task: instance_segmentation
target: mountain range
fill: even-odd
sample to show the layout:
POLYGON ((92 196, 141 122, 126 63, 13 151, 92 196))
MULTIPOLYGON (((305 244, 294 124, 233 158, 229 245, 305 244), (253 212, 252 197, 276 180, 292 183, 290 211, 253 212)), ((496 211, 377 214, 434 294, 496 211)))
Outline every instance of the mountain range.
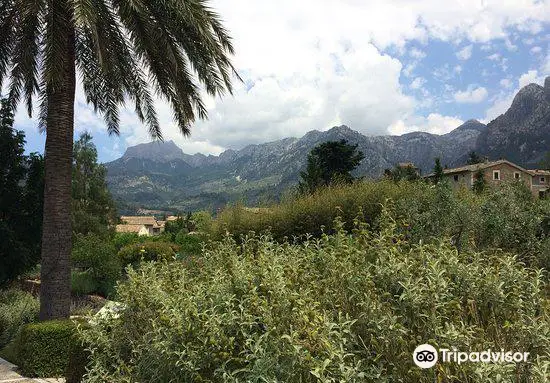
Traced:
POLYGON ((440 157, 443 164, 452 167, 465 163, 469 152, 473 150, 492 159, 505 158, 527 167, 535 167, 550 149, 550 76, 543 85, 529 84, 519 91, 508 111, 486 125, 476 120, 470 120, 445 135, 438 135, 422 132, 415 132, 397 136, 366 136, 343 125, 324 131, 311 131, 300 138, 289 138, 262 144, 247 146, 239 150, 228 149, 218 156, 199 154, 187 155, 172 141, 141 144, 128 148, 122 157, 106 164, 108 172, 107 182, 122 212, 131 213, 141 208, 157 209, 167 211, 187 211, 201 209, 214 210, 230 202, 241 201, 248 204, 276 200, 287 189, 299 181, 299 173, 305 166, 307 155, 314 147, 323 142, 344 139, 354 144, 365 154, 365 158, 356 170, 356 175, 372 178, 380 177, 384 170, 400 162, 413 162, 425 173, 431 171, 435 157, 440 157))

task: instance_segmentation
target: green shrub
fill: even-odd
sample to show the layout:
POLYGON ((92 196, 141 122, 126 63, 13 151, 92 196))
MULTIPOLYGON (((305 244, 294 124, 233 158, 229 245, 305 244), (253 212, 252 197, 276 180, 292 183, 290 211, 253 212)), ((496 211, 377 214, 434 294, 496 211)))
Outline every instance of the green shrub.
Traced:
POLYGON ((86 372, 86 367, 90 359, 90 354, 85 343, 83 341, 80 336, 80 331, 89 327, 88 323, 80 323, 80 325, 76 332, 73 334, 73 338, 70 344, 69 351, 69 357, 67 369, 65 375, 65 379, 66 383, 81 383, 86 372))
POLYGON ((326 187, 311 195, 291 198, 277 205, 255 211, 238 205, 226 208, 219 215, 212 225, 212 230, 215 237, 222 238, 226 232, 233 234, 236 238, 251 231, 262 233, 268 231, 278 240, 286 238, 303 237, 308 234, 319 238, 325 231, 330 232, 334 219, 339 215, 345 224, 346 229, 352 229, 354 220, 358 218, 370 224, 376 223, 380 215, 382 206, 388 198, 396 201, 417 198, 423 199, 428 198, 434 193, 434 189, 427 184, 416 182, 394 182, 385 180, 377 182, 357 182, 351 185, 326 187))
POLYGON ((219 239, 229 232, 237 239, 251 232, 262 233, 269 231, 278 242, 297 237, 302 240, 309 234, 318 239, 324 232, 331 233, 331 223, 336 216, 340 216, 347 231, 351 230, 356 219, 364 221, 377 231, 382 205, 391 199, 393 214, 400 224, 397 230, 410 242, 436 242, 446 236, 459 251, 494 249, 500 248, 517 254, 530 265, 542 267, 545 261, 540 256, 546 251, 542 243, 550 228, 550 201, 534 200, 528 189, 522 183, 504 183, 502 187, 489 189, 479 195, 467 189, 452 190, 449 184, 444 182, 434 185, 417 182, 366 181, 347 186, 329 187, 309 196, 294 197, 265 209, 249 209, 239 205, 225 208, 212 225, 213 238, 219 239))
POLYGON ((84 236, 80 235, 76 237, 72 253, 72 262, 74 267, 82 272, 73 273, 73 286, 79 294, 87 294, 92 292, 96 292, 104 296, 109 296, 112 292, 115 285, 121 274, 122 267, 116 253, 114 245, 104 238, 91 234, 84 236))
POLYGON ((198 211, 191 214, 191 220, 194 225, 194 231, 206 233, 210 233, 212 229, 213 219, 211 213, 207 211, 198 211))
POLYGON ((74 343, 75 324, 68 319, 63 321, 52 321, 29 324, 22 327, 18 343, 18 358, 20 362, 19 366, 25 376, 34 377, 63 377, 68 367, 69 353, 73 341, 74 343))
POLYGON ((38 319, 39 308, 39 304, 38 300, 30 294, 21 290, 12 289, 8 290, 0 290, 0 349, 7 345, 15 336, 23 324, 34 322, 38 319))
POLYGON ((344 222, 336 222, 334 234, 298 244, 278 243, 268 236, 250 236, 237 243, 230 237, 213 245, 200 257, 201 267, 189 267, 184 263, 146 263, 138 270, 129 270, 128 279, 118 288, 119 300, 124 306, 118 317, 102 320, 82 334, 92 349, 87 382, 167 381, 264 382, 401 382, 405 383, 452 382, 544 382, 550 362, 550 315, 540 271, 527 267, 510 254, 499 251, 458 253, 447 238, 425 244, 414 244, 407 240, 388 211, 382 210, 377 233, 366 229, 366 224, 356 224, 351 235, 343 230, 344 222), (441 364, 429 371, 416 368, 410 355, 420 343, 430 343, 436 347, 469 350, 501 349, 528 352, 534 357, 525 364, 441 364))
POLYGON ((184 229, 181 232, 177 234, 175 242, 179 245, 179 254, 182 256, 193 256, 200 255, 202 248, 204 241, 205 243, 206 238, 205 234, 197 233, 187 233, 184 229))
POLYGON ((96 281, 89 271, 74 271, 74 269, 71 273, 71 293, 78 296, 91 294, 98 290, 98 286, 96 283, 96 281))
POLYGON ((119 259, 122 265, 137 265, 139 262, 144 261, 170 260, 175 259, 177 247, 177 245, 164 242, 143 242, 143 243, 127 245, 120 250, 118 254, 119 259))
POLYGON ((125 246, 143 241, 143 237, 141 237, 138 235, 134 233, 115 233, 112 240, 113 246, 115 247, 115 251, 118 252, 121 248, 125 246))

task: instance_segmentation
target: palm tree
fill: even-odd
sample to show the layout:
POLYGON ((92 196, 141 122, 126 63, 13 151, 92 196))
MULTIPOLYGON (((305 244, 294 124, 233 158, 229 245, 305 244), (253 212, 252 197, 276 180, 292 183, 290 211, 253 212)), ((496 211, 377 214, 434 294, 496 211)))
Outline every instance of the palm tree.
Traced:
POLYGON ((207 4, 207 0, 0 0, 0 88, 7 77, 10 105, 14 110, 23 100, 31 116, 36 95, 39 101, 39 127, 46 132, 45 157, 45 183, 41 273, 41 303, 40 316, 42 320, 68 317, 70 304, 71 200, 71 169, 74 123, 74 102, 77 70, 88 102, 104 117, 109 134, 119 134, 119 107, 129 101, 154 139, 163 139, 154 106, 153 91, 160 95, 171 105, 175 119, 183 135, 188 135, 196 117, 207 118, 207 112, 200 95, 201 84, 213 97, 232 92, 232 76, 237 74, 230 61, 233 50, 231 40, 218 15, 207 4))

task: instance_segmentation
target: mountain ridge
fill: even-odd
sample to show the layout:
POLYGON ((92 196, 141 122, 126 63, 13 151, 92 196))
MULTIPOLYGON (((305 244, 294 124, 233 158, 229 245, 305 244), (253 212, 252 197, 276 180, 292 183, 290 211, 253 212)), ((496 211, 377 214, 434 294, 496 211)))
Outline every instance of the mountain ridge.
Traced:
POLYGON ((345 125, 336 126, 324 131, 312 130, 300 137, 290 137, 265 143, 248 145, 239 150, 228 149, 218 155, 186 154, 173 141, 142 144, 128 148, 122 157, 106 164, 108 172, 107 181, 116 199, 125 204, 129 212, 135 207, 160 208, 187 211, 205 208, 213 210, 233 201, 242 200, 251 205, 263 200, 277 200, 284 190, 298 182, 300 172, 305 166, 308 152, 322 142, 344 139, 357 146, 366 156, 354 173, 369 178, 379 178, 385 170, 400 162, 413 162, 426 173, 433 167, 434 158, 440 157, 442 164, 452 167, 464 164, 471 150, 494 159, 504 157, 525 166, 537 160, 544 150, 550 149, 550 76, 544 86, 529 84, 518 92, 509 110, 486 125, 474 119, 468 120, 450 132, 440 135, 423 132, 413 132, 401 135, 366 136, 345 125))

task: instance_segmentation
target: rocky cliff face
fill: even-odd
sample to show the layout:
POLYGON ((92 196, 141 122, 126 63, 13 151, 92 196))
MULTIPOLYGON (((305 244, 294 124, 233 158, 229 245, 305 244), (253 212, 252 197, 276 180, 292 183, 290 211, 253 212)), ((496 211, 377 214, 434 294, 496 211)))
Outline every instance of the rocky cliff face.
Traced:
POLYGON ((536 166, 544 156, 546 152, 550 150, 550 77, 547 77, 544 86, 530 84, 521 89, 515 97, 511 106, 508 111, 488 124, 486 130, 479 136, 476 146, 477 151, 494 159, 505 158, 524 166, 536 166))

